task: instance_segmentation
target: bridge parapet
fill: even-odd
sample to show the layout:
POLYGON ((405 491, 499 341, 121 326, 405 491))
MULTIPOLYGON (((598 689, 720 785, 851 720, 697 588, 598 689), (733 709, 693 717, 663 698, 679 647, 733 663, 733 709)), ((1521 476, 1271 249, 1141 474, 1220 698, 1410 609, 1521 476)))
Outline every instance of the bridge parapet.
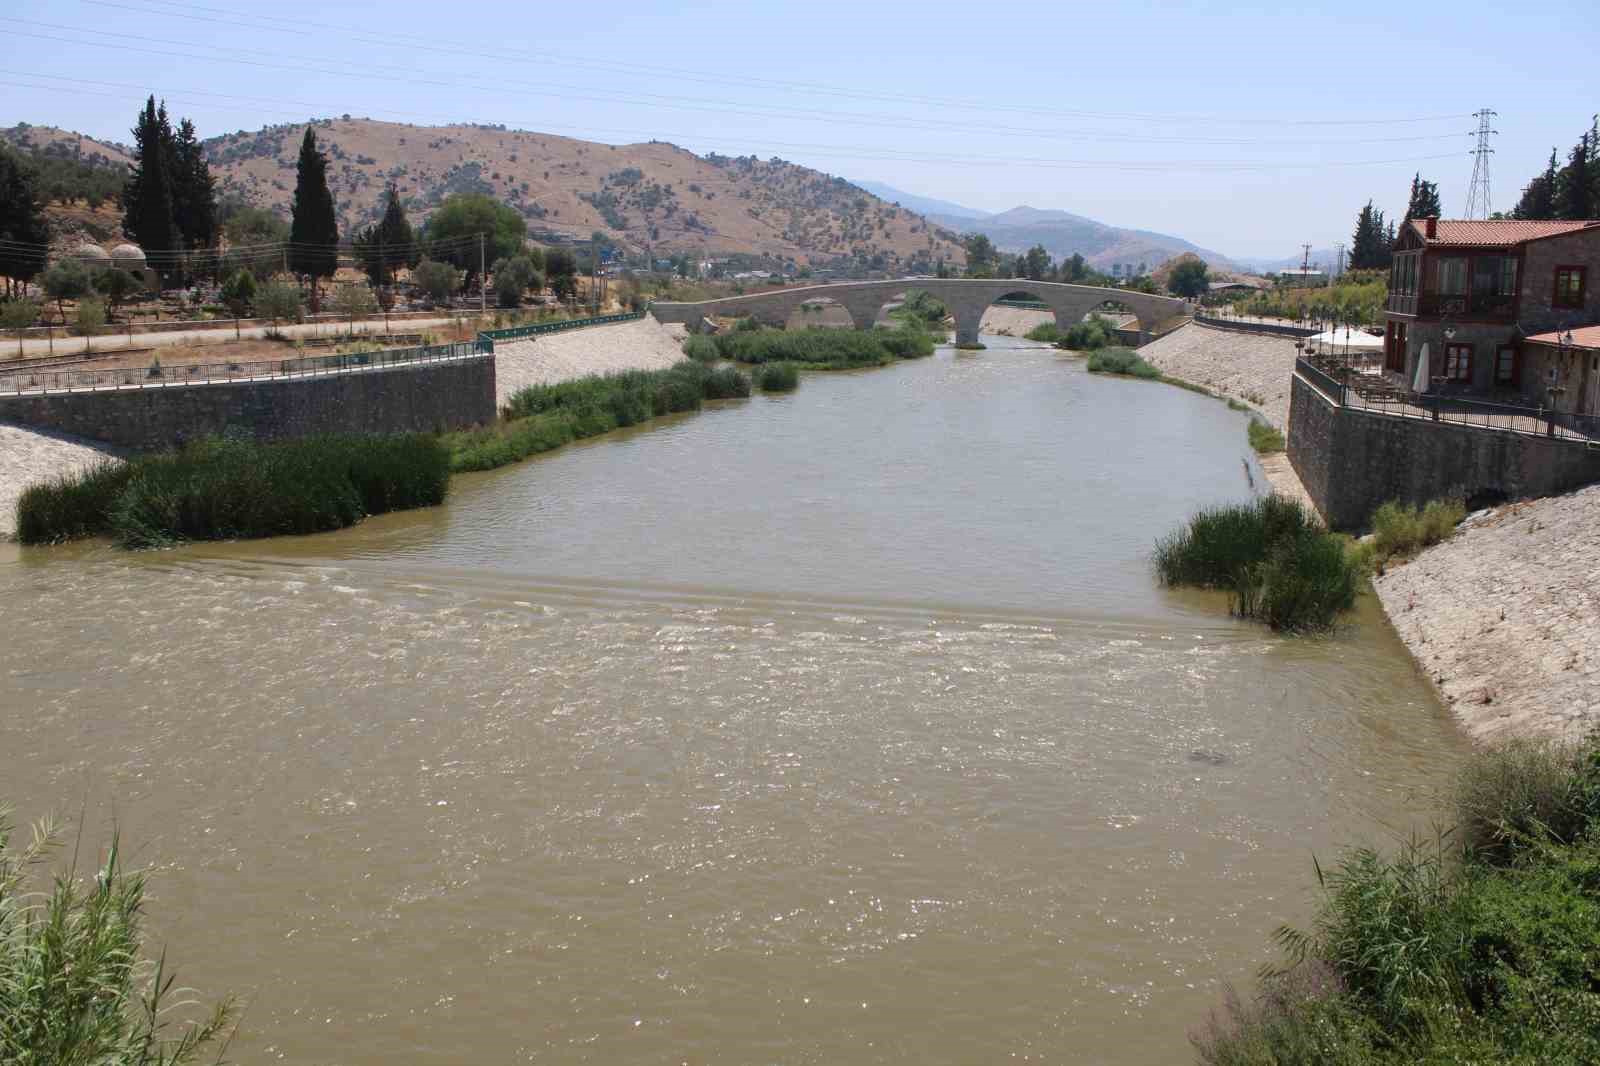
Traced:
POLYGON ((1019 293, 1028 293, 1053 311, 1058 326, 1065 329, 1110 299, 1124 304, 1138 317, 1142 333, 1149 334, 1160 321, 1187 313, 1188 305, 1180 299, 1117 289, 1016 279, 923 279, 918 278, 808 286, 695 302, 656 302, 651 308, 659 321, 683 323, 696 330, 710 316, 754 317, 762 321, 785 322, 802 303, 823 299, 843 306, 859 329, 874 323, 884 304, 910 289, 923 289, 945 304, 955 320, 958 343, 976 343, 981 315, 995 300, 1019 293))

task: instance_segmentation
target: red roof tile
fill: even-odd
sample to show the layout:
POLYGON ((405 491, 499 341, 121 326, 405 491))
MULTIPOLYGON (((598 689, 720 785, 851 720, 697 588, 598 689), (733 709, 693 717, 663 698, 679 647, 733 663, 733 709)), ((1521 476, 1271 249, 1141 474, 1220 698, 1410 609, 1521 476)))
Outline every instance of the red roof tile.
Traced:
MULTIPOLYGON (((1572 346, 1588 349, 1600 349, 1600 325, 1589 325, 1571 329, 1572 346)), ((1554 331, 1526 337, 1528 342, 1554 346, 1559 346, 1566 331, 1554 331)))
POLYGON ((1438 220, 1434 238, 1426 238, 1426 220, 1414 219, 1409 223, 1429 246, 1509 246, 1535 239, 1559 235, 1592 227, 1600 227, 1600 220, 1562 221, 1558 220, 1536 221, 1501 220, 1438 220))

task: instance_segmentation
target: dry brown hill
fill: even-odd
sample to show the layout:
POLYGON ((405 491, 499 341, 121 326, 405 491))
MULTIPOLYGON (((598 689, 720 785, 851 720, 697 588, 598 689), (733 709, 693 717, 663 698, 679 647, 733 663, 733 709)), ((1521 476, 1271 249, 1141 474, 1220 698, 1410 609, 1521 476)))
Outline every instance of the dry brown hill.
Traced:
MULTIPOLYGON (((383 189, 390 180, 399 188, 414 222, 422 221, 452 192, 480 192, 499 197, 523 213, 531 233, 585 238, 598 229, 633 251, 718 255, 745 253, 818 264, 842 257, 859 257, 889 271, 931 272, 939 258, 960 265, 965 255, 953 235, 907 209, 894 206, 842 179, 780 160, 695 154, 664 142, 614 146, 545 134, 474 125, 430 127, 353 118, 317 120, 317 141, 330 159, 329 179, 345 234, 378 217, 383 189)), ((304 123, 222 135, 204 142, 220 193, 288 215, 304 123)), ((0 137, 26 147, 117 163, 130 163, 129 148, 52 127, 21 125, 0 131, 0 137)))
MULTIPOLYGON (((317 121, 317 140, 330 159, 330 183, 345 232, 378 217, 385 183, 395 182, 414 220, 425 218, 448 194, 479 191, 501 198, 523 213, 531 230, 584 238, 599 229, 634 251, 650 249, 657 253, 753 253, 816 263, 842 256, 882 257, 887 269, 931 268, 936 259, 964 262, 960 248, 919 215, 886 203, 843 180, 784 161, 712 155, 703 158, 663 141, 615 146, 544 134, 470 125, 432 127, 344 118, 317 121)), ((288 213, 303 123, 224 135, 205 142, 220 191, 288 213)))

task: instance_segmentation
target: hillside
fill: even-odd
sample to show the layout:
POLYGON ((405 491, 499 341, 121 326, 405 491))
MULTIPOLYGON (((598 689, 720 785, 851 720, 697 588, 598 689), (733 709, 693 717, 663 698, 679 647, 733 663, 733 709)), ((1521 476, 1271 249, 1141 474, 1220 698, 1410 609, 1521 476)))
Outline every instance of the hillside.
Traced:
MULTIPOLYGON (((377 219, 385 183, 395 182, 414 221, 424 220, 452 192, 482 192, 506 201, 525 215, 530 233, 585 238, 598 229, 632 251, 724 255, 741 253, 814 264, 855 256, 890 272, 930 270, 939 257, 953 263, 965 262, 960 247, 917 214, 888 204, 842 179, 784 161, 714 155, 702 157, 664 142, 614 146, 538 133, 468 125, 433 127, 342 118, 316 121, 318 142, 330 159, 329 176, 343 233, 377 219)), ((222 198, 233 196, 288 216, 303 123, 221 135, 203 142, 222 198)), ((24 147, 114 164, 129 163, 128 149, 59 129, 23 124, 0 132, 0 136, 24 147)))
POLYGON ((1022 206, 977 220, 933 214, 930 220, 961 232, 982 232, 1002 251, 1018 253, 1039 243, 1057 260, 1080 253, 1091 266, 1108 271, 1118 263, 1136 268, 1141 262, 1150 268, 1186 251, 1198 255, 1214 268, 1228 268, 1233 265, 1228 257, 1168 234, 1110 226, 1069 212, 1022 206))
MULTIPOLYGON (((756 254, 816 263, 842 256, 882 257, 883 268, 909 267, 914 259, 963 261, 958 246, 936 234, 923 217, 889 205, 841 179, 783 161, 712 155, 703 158, 663 141, 615 146, 537 133, 468 125, 432 127, 343 118, 317 122, 318 141, 330 158, 329 177, 345 232, 376 218, 385 182, 394 181, 414 218, 423 219, 452 192, 481 192, 499 197, 523 213, 531 231, 583 238, 600 229, 633 251, 649 248, 656 253, 756 254)), ((224 135, 204 142, 221 192, 287 213, 303 124, 224 135)))

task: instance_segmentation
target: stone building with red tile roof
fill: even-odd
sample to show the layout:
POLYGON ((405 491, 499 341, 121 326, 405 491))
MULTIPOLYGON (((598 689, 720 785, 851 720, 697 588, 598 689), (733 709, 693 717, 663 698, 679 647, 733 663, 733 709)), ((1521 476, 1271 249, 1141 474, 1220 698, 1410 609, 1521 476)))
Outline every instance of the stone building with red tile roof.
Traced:
POLYGON ((1600 413, 1600 353, 1585 345, 1565 342, 1566 330, 1589 339, 1592 327, 1600 326, 1600 221, 1445 220, 1428 218, 1408 221, 1397 238, 1386 304, 1385 370, 1401 384, 1414 389, 1419 380, 1418 362, 1426 346, 1428 392, 1476 395, 1588 414, 1600 413))

